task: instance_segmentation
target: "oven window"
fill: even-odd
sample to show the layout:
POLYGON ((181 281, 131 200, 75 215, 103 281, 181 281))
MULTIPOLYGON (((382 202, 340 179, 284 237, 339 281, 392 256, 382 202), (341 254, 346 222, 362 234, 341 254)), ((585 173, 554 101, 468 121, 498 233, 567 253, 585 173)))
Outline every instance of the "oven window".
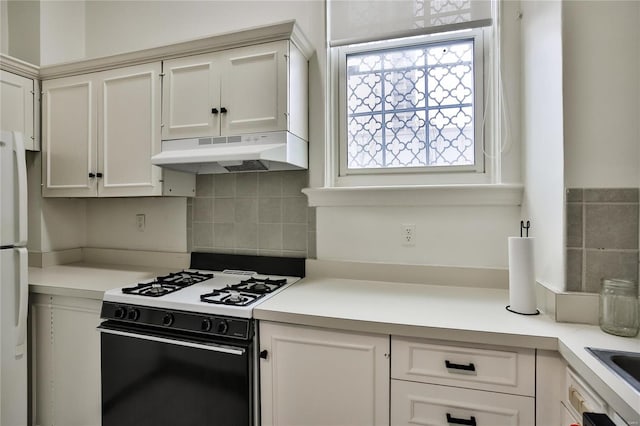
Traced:
POLYGON ((101 338, 102 388, 102 426, 157 426, 250 425, 252 420, 251 344, 240 348, 242 353, 228 353, 177 344, 147 339, 102 332, 101 338))

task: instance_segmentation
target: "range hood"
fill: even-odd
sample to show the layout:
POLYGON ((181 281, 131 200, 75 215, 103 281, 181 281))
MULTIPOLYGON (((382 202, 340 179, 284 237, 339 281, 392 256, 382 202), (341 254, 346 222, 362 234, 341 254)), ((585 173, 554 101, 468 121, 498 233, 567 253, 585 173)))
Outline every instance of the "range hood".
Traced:
POLYGON ((152 164, 176 170, 200 174, 216 174, 220 173, 277 170, 296 170, 308 168, 308 146, 307 142, 291 133, 286 131, 273 132, 223 137, 212 137, 185 139, 163 140, 160 154, 153 155, 151 159, 152 164))

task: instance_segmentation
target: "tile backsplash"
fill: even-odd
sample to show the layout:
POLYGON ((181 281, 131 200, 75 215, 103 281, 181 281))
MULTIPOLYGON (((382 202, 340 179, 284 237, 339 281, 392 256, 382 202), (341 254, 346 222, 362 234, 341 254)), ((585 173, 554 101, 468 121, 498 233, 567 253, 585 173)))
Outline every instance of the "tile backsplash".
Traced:
POLYGON ((639 198, 640 190, 636 188, 594 189, 571 188, 566 191, 566 230, 567 268, 566 273, 567 291, 595 293, 599 292, 601 278, 616 278, 638 281, 639 245, 639 198))
POLYGON ((187 238, 189 251, 201 251, 272 256, 303 257, 315 257, 315 209, 308 207, 307 197, 300 190, 308 185, 308 171, 296 171, 236 173, 211 175, 197 175, 196 180, 196 196, 187 202, 187 238))

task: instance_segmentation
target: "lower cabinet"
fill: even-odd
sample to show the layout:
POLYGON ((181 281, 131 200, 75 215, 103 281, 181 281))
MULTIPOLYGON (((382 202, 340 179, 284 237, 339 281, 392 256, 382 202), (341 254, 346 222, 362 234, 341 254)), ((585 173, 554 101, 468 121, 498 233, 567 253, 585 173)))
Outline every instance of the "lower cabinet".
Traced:
POLYGON ((427 384, 391 379, 391 425, 415 425, 442 426, 459 425, 482 426, 534 426, 535 422, 534 416, 535 406, 534 399, 529 397, 438 385, 427 384))
POLYGON ((320 425, 324 426, 337 425, 363 426, 388 425, 389 418, 389 336, 383 335, 354 333, 307 327, 261 322, 259 327, 261 359, 260 363, 261 411, 262 425, 295 426, 320 425))
POLYGON ((471 345, 442 341, 408 338, 392 336, 391 397, 391 425, 418 425, 441 426, 458 425, 481 426, 535 426, 535 350, 483 345, 471 345))
POLYGON ((30 316, 31 314, 32 406, 32 424, 40 426, 99 426, 101 422, 100 371, 100 343, 99 334, 96 328, 99 323, 101 301, 99 300, 38 294, 32 294, 30 316))

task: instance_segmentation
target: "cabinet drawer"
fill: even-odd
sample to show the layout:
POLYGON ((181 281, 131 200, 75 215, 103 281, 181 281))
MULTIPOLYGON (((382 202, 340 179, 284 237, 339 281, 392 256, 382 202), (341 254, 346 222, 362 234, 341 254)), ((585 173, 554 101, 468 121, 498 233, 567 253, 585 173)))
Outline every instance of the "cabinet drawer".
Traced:
POLYGON ((457 424, 475 426, 534 426, 535 422, 534 418, 535 402, 534 398, 483 391, 472 390, 446 386, 425 384, 392 379, 391 384, 391 422, 392 426, 406 425, 451 426, 457 424))
POLYGON ((392 378, 428 383, 440 384, 529 396, 535 396, 535 354, 533 349, 480 346, 470 347, 449 343, 444 344, 437 341, 392 337, 392 378))

